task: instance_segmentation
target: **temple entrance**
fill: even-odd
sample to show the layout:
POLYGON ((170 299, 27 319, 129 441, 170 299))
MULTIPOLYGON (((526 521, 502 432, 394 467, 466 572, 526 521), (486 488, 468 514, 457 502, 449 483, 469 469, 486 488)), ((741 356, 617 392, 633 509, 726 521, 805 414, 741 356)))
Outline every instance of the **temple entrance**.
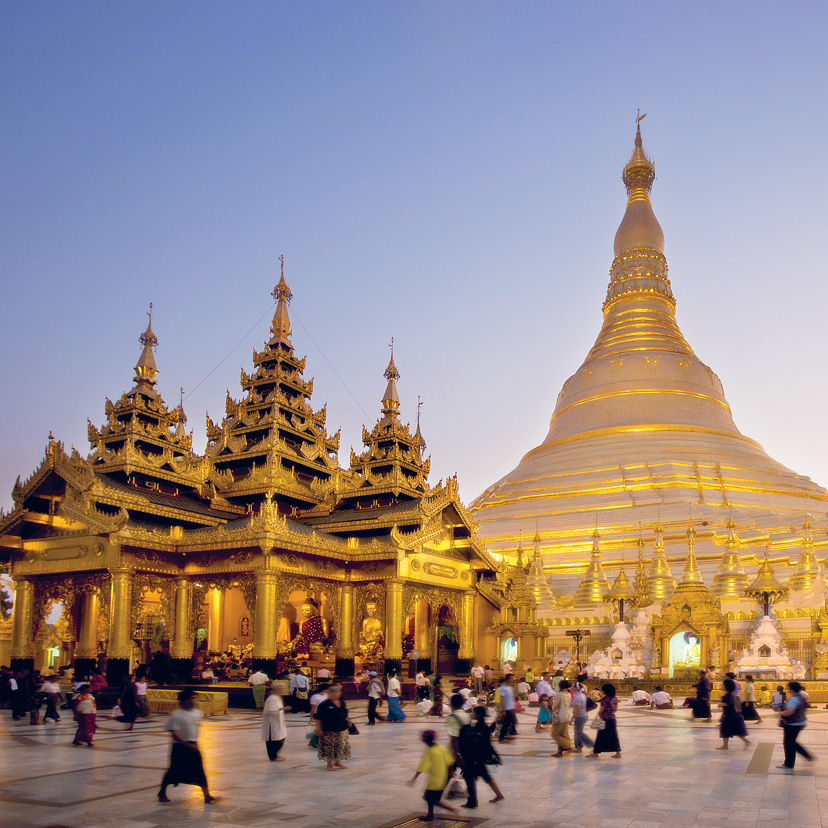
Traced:
POLYGON ((501 669, 508 661, 515 665, 518 657, 518 643, 516 638, 512 637, 503 638, 500 649, 500 663, 501 669))
POLYGON ((690 674, 700 669, 701 659, 701 643, 699 637, 691 631, 681 631, 672 636, 670 640, 670 651, 669 674, 671 678, 690 674))
POLYGON ((454 673, 459 647, 455 628, 451 620, 451 612, 448 607, 444 606, 439 609, 436 632, 437 654, 437 673, 454 673))

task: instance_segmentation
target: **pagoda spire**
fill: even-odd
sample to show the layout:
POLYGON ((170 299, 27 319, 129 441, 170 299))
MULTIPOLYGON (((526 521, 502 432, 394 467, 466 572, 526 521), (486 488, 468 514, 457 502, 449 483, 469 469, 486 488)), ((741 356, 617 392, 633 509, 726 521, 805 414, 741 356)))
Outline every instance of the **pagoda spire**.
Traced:
POLYGON ((803 590, 811 586, 816 579, 820 572, 819 562, 814 552, 811 529, 812 528, 807 511, 803 528, 803 537, 801 549, 794 571, 789 580, 789 588, 796 590, 803 590))
POLYGON ((711 591, 713 595, 721 599, 729 599, 734 600, 742 598, 748 583, 748 579, 741 562, 738 552, 739 540, 735 530, 735 525, 731 514, 728 524, 728 536, 720 565, 712 585, 711 591))
POLYGON ((533 542, 533 556, 527 576, 527 590, 534 598, 539 607, 547 606, 552 607, 557 606, 557 600, 544 573, 540 550, 541 539, 537 527, 533 542))
POLYGON ((684 570, 680 579, 680 585, 698 584, 705 585, 697 564, 695 552, 695 540, 696 534, 692 525, 688 527, 687 534, 688 551, 684 570))
POLYGON ((647 606, 652 603, 644 558, 644 540, 639 523, 639 537, 637 545, 637 561, 634 585, 635 593, 635 604, 640 607, 647 606))
POLYGON ((662 527, 660 521, 656 527, 656 535, 654 552, 647 575, 647 579, 651 595, 654 602, 666 602, 672 595, 676 587, 676 582, 671 572, 665 553, 662 527))
POLYGON ((605 601, 609 601, 618 606, 619 618, 619 622, 624 622, 624 607, 625 601, 629 606, 636 599, 636 592, 625 571, 624 562, 622 557, 621 568, 611 588, 605 595, 605 601))
MULTIPOLYGON (((394 342, 392 337, 390 345, 391 353, 389 363, 383 375, 388 381, 382 400, 382 411, 384 415, 383 422, 395 420, 399 417, 400 400, 397 391, 396 382, 400 377, 400 374, 396 367, 394 360, 394 342)), ((418 409, 418 432, 419 430, 419 407, 418 409)))
POLYGON ((574 601, 574 607, 587 607, 605 604, 605 594, 611 589, 601 563, 600 536, 597 526, 593 533, 593 542, 590 562, 576 593, 574 601))
POLYGON ((781 584, 775 577, 769 558, 769 542, 765 549, 764 558, 755 578, 745 590, 745 595, 763 605, 763 615, 770 616, 770 607, 773 603, 783 600, 789 594, 789 589, 781 584))
POLYGON ((290 345, 291 327, 288 309, 293 296, 286 282, 284 274, 284 256, 280 254, 280 280, 272 292, 273 297, 276 303, 276 309, 271 326, 272 339, 266 344, 270 345, 280 342, 290 345))
POLYGON ((153 305, 151 302, 148 314, 148 322, 146 330, 139 337, 139 341, 143 347, 141 354, 135 367, 135 383, 145 393, 151 396, 157 396, 154 388, 158 371, 154 356, 154 350, 158 344, 158 340, 152 329, 152 311, 153 305))

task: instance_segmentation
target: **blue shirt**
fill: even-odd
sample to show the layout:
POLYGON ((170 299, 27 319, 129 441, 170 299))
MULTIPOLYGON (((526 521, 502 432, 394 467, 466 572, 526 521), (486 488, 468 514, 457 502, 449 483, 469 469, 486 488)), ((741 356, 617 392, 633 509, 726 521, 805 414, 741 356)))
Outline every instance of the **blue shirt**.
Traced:
POLYGON ((800 727, 806 725, 805 714, 804 699, 797 694, 793 694, 786 704, 786 709, 795 711, 790 717, 783 717, 784 723, 789 726, 796 726, 800 727))
POLYGON ((514 710, 515 708, 514 689, 510 686, 506 684, 502 684, 499 688, 501 703, 504 711, 514 710))

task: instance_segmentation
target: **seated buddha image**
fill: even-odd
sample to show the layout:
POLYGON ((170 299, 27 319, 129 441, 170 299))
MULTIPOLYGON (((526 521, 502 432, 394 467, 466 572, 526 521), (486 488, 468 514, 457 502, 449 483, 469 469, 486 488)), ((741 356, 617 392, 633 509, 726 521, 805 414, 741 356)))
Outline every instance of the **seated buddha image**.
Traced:
POLYGON ((359 649, 364 657, 372 657, 377 655, 382 651, 383 645, 383 628, 382 623, 377 616, 377 604, 372 601, 366 602, 366 615, 362 623, 359 644, 359 649))
POLYGON ((308 598, 301 604, 301 615, 303 619, 300 623, 300 632, 295 641, 298 651, 309 654, 312 650, 321 651, 329 634, 329 623, 319 615, 317 602, 313 598, 308 598))

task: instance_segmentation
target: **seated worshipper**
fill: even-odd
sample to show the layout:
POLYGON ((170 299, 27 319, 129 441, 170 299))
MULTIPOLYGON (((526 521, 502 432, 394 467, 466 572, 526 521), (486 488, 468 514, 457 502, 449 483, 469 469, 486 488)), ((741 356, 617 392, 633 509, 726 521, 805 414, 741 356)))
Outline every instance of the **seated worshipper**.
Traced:
POLYGON ((776 689, 772 696, 771 708, 777 711, 782 710, 785 706, 786 697, 783 686, 779 685, 776 689))
POLYGON ((655 691, 652 695, 650 701, 650 706, 656 709, 674 709, 674 704, 672 698, 669 694, 665 692, 661 686, 656 686, 655 691))
POLYGON ((650 704, 651 698, 650 694, 649 694, 637 687, 634 687, 633 690, 630 703, 637 706, 646 706, 650 704))
POLYGON ((471 695, 464 698, 463 710, 470 712, 477 706, 477 697, 471 695))
POLYGON ((531 688, 529 683, 525 679, 518 682, 517 687, 517 694, 519 699, 522 700, 528 701, 529 692, 531 688))
POLYGON ((415 705, 418 716, 425 716, 431 713, 434 703, 430 699, 426 698, 418 702, 415 705))
POLYGON ((201 676, 202 680, 206 683, 210 683, 211 684, 215 682, 215 675, 213 671, 212 667, 208 666, 202 671, 201 676))
POLYGON ((548 680, 548 673, 543 673, 535 689, 535 691, 539 697, 546 695, 551 698, 553 693, 552 687, 548 680))
POLYGON ((770 691, 767 685, 762 685, 760 689, 758 701, 760 707, 770 707, 772 700, 772 696, 770 691))
POLYGON ((324 666, 319 668, 317 672, 317 680, 320 682, 329 682, 331 678, 331 672, 324 666))

